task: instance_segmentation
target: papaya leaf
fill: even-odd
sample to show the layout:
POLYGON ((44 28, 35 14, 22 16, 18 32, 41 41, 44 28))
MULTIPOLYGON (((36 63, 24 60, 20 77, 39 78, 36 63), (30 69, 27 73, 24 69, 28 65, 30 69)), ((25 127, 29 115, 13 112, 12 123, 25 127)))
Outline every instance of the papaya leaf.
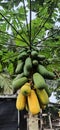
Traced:
POLYGON ((1 73, 0 76, 0 94, 12 94, 13 93, 12 86, 12 80, 11 80, 9 75, 7 74, 1 73))
MULTIPOLYGON (((20 35, 17 35, 17 38, 15 40, 16 45, 21 46, 28 46, 26 42, 23 41, 20 35)), ((24 36, 26 40, 29 40, 25 37, 27 36, 24 36)))

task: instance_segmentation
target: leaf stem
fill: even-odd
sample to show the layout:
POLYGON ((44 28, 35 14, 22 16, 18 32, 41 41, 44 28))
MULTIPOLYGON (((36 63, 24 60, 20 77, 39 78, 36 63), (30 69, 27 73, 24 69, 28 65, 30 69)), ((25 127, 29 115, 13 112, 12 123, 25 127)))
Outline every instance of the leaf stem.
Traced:
POLYGON ((30 1, 30 51, 31 49, 31 43, 32 45, 31 40, 31 16, 32 18, 31 13, 31 0, 30 1))
POLYGON ((26 21, 27 31, 29 37, 29 31, 28 22, 27 18, 26 11, 25 1, 23 0, 24 9, 26 21))
POLYGON ((15 28, 7 19, 0 11, 0 14, 6 21, 15 31, 19 36, 20 34, 20 36, 27 45, 29 45, 29 44, 24 38, 15 28))

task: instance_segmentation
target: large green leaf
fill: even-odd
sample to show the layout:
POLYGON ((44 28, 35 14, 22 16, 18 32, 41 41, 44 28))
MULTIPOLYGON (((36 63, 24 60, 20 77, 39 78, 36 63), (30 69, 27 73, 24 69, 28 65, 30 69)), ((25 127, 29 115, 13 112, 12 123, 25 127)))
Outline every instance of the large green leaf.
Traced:
MULTIPOLYGON (((17 35, 17 38, 15 40, 16 45, 20 46, 24 46, 22 47, 27 46, 28 46, 26 42, 22 39, 20 35, 17 35)), ((28 40, 26 36, 24 35, 23 34, 24 39, 28 42, 28 40)))
POLYGON ((1 73, 0 76, 0 94, 13 94, 12 86, 12 82, 9 75, 7 74, 1 73))

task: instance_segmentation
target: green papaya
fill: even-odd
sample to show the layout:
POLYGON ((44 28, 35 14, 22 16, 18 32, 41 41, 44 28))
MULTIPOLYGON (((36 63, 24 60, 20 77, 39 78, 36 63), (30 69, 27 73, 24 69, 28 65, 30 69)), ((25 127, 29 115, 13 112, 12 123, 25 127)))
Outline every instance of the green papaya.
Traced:
POLYGON ((39 64, 37 68, 37 70, 42 76, 46 78, 51 79, 55 78, 55 77, 54 73, 47 70, 44 66, 39 64))
POLYGON ((14 91, 17 91, 20 87, 21 89, 21 86, 25 84, 28 80, 27 77, 21 77, 21 78, 14 80, 13 79, 12 86, 14 91))
POLYGON ((32 62, 30 57, 27 57, 25 61, 25 66, 27 70, 30 70, 32 67, 32 62))
POLYGON ((23 71, 25 76, 28 77, 30 74, 30 70, 27 69, 26 65, 24 65, 23 71))
POLYGON ((46 57, 43 55, 38 54, 38 60, 44 60, 46 57))
POLYGON ((33 65, 36 66, 38 65, 38 61, 34 59, 32 62, 33 65))
POLYGON ((23 65, 24 63, 21 59, 20 61, 17 65, 15 72, 17 74, 22 72, 23 68, 23 65))
POLYGON ((23 60, 21 59, 26 59, 27 55, 27 53, 28 52, 24 51, 20 53, 18 57, 18 59, 23 60))
POLYGON ((32 50, 31 55, 33 59, 37 57, 38 53, 37 51, 33 51, 32 50))
POLYGON ((39 88, 40 89, 45 88, 46 84, 44 79, 40 74, 36 72, 36 73, 33 74, 33 78, 34 86, 37 90, 39 88))
POLYGON ((22 74, 19 74, 16 76, 17 77, 13 79, 16 80, 24 76, 24 73, 20 73, 22 74))

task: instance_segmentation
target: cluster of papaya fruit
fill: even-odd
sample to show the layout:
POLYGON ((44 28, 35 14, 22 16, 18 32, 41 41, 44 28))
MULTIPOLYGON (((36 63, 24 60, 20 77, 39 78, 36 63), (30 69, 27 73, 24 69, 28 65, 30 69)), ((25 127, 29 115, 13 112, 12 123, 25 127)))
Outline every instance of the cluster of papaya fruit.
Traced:
POLYGON ((46 82, 44 78, 51 79, 55 78, 55 77, 54 73, 49 71, 41 64, 42 62, 45 58, 46 57, 41 55, 37 52, 39 51, 34 50, 30 51, 31 50, 26 50, 22 52, 21 52, 19 56, 19 61, 16 68, 16 72, 17 76, 16 77, 13 81, 12 86, 13 84, 13 89, 16 93, 17 90, 20 90, 17 97, 16 104, 16 108, 19 110, 23 110, 25 108, 33 114, 35 114, 39 113, 41 109, 44 109, 49 102, 50 90, 49 92, 48 85, 47 86, 46 82))

